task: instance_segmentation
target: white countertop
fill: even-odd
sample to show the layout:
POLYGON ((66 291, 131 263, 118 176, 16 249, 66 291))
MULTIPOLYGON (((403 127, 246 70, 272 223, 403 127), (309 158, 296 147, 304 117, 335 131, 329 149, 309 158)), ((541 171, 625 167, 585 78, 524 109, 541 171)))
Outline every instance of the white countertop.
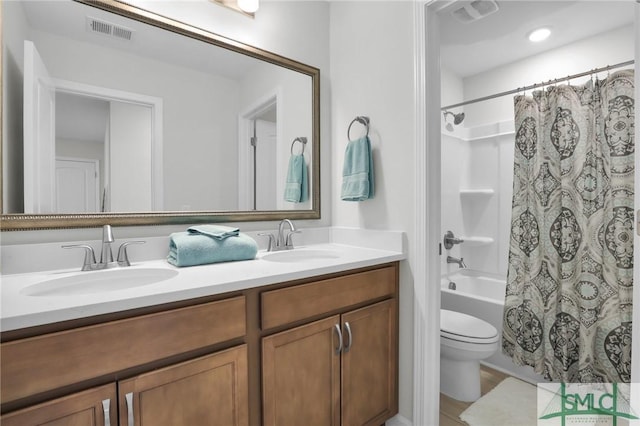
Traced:
POLYGON ((79 272, 78 268, 52 271, 2 275, 1 294, 0 331, 6 331, 115 312, 206 296, 338 272, 401 260, 407 257, 400 251, 383 250, 343 244, 327 243, 298 247, 293 250, 326 250, 336 254, 335 258, 322 257, 292 262, 278 262, 265 259, 266 251, 260 251, 254 260, 221 263, 208 265, 177 268, 162 260, 151 260, 132 264, 131 268, 165 268, 179 271, 176 276, 160 282, 126 289, 79 295, 31 296, 21 293, 25 288, 47 280, 92 272, 79 272))

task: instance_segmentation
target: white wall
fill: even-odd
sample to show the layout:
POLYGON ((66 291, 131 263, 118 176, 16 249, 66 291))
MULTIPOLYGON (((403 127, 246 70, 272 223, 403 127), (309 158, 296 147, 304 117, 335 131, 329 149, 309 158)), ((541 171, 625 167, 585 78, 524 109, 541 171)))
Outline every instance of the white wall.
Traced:
POLYGON ((233 80, 154 60, 124 53, 118 50, 77 41, 33 30, 33 39, 51 75, 56 78, 163 98, 164 201, 166 210, 180 210, 183 205, 190 205, 192 210, 233 210, 237 208, 237 181, 225 177, 236 174, 228 167, 237 163, 237 147, 227 141, 236 141, 237 129, 234 122, 238 111, 238 100, 239 84, 233 80))
POLYGON ((104 147, 103 143, 97 143, 92 141, 88 141, 72 139, 56 139, 56 156, 77 158, 98 160, 101 165, 104 163, 104 147))
MULTIPOLYGON (((311 209, 311 197, 308 201, 301 203, 290 203, 284 201, 284 190, 291 144, 296 137, 306 137, 308 141, 304 154, 307 164, 311 164, 313 151, 312 100, 312 77, 264 63, 250 71, 242 81, 240 95, 240 111, 244 111, 258 99, 262 99, 273 93, 277 93, 280 113, 277 117, 277 127, 283 133, 277 135, 279 139, 276 163, 269 166, 275 169, 276 177, 276 197, 274 201, 278 209, 311 209), (308 106, 303 109, 299 106, 308 106)), ((312 184, 310 175, 309 183, 312 184)))
POLYGON ((442 65, 440 74, 441 82, 441 105, 450 105, 464 101, 464 84, 463 79, 442 65))
POLYGON ((330 197, 331 189, 330 151, 332 142, 330 136, 331 123, 329 111, 331 92, 329 76, 329 11, 332 3, 322 0, 297 1, 283 0, 273 0, 261 1, 260 8, 253 20, 234 11, 218 7, 212 9, 210 0, 189 0, 185 2, 161 2, 153 0, 135 0, 130 3, 149 10, 225 36, 232 39, 267 50, 320 69, 321 160, 321 197, 322 223, 330 223, 331 201, 330 197))
POLYGON ((24 212, 23 153, 22 144, 18 145, 9 142, 16 140, 23 141, 23 77, 24 47, 23 40, 29 37, 29 28, 21 7, 18 2, 7 2, 2 4, 3 20, 10 20, 14 25, 2 27, 3 54, 2 69, 2 78, 3 82, 2 99, 3 104, 2 115, 3 130, 2 135, 2 166, 3 174, 9 178, 3 180, 3 208, 6 213, 24 212), (6 181, 16 182, 9 186, 6 181))
POLYGON ((107 195, 109 207, 108 211, 122 212, 131 211, 136 212, 153 211, 152 195, 154 192, 152 186, 152 143, 151 139, 152 127, 152 111, 150 107, 120 102, 112 102, 110 110, 109 150, 110 182, 107 195))
MULTIPOLYGON (((403 230, 407 235, 407 247, 410 252, 413 248, 415 171, 413 156, 415 143, 413 21, 413 3, 408 1, 341 1, 331 3, 331 35, 332 141, 332 198, 334 205, 332 217, 333 225, 381 229, 403 230), (374 158, 375 180, 375 198, 362 202, 346 202, 340 200, 341 175, 349 123, 358 115, 370 116, 370 135, 374 158)), ((413 282, 410 262, 402 262, 400 274, 400 414, 412 419, 413 377, 413 282)), ((353 124, 352 138, 362 126, 353 124)))
MULTIPOLYGON (((634 58, 634 26, 630 25, 564 46, 556 49, 464 79, 464 98, 468 100, 525 86, 555 79, 609 65, 627 61, 634 58)), ((465 106, 464 110, 466 114, 464 125, 471 126, 513 119, 513 96, 506 96, 494 100, 465 106)), ((585 77, 579 80, 572 80, 571 84, 580 84, 589 78, 585 77)), ((607 77, 605 72, 600 78, 607 77)))

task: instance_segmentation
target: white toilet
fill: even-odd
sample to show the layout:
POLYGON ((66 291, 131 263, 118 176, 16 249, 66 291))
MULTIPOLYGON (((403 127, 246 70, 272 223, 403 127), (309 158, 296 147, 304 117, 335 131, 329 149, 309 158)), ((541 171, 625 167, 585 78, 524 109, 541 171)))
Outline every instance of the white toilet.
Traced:
POLYGON ((458 312, 441 309, 440 341, 441 345, 440 386, 441 392, 457 400, 469 402, 477 400, 481 396, 480 385, 480 368, 479 361, 488 357, 495 353, 499 347, 499 338, 498 331, 490 324, 473 316, 458 312))

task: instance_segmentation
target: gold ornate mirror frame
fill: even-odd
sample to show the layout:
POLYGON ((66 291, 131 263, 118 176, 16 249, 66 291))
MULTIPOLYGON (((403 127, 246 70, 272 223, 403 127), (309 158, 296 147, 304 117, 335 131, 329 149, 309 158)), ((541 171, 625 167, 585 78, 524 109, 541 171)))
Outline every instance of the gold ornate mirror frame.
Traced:
MULTIPOLYGON (((123 213, 57 214, 0 214, 0 231, 68 228, 97 227, 106 224, 118 226, 165 225, 216 222, 261 221, 280 220, 284 218, 295 219, 320 219, 320 71, 316 68, 281 56, 153 13, 115 0, 73 0, 172 32, 262 60, 310 76, 312 80, 312 120, 313 160, 310 171, 312 185, 310 192, 312 199, 311 210, 252 211, 176 211, 123 213)), ((0 173, 0 213, 2 209, 2 173, 0 173)), ((0 58, 0 83, 2 80, 2 58, 0 58)), ((2 18, 2 8, 0 2, 0 23, 2 18)), ((0 140, 2 140, 2 126, 0 126, 0 140)), ((2 113, 2 106, 0 101, 0 116, 2 113)), ((2 152, 0 148, 0 163, 2 159, 2 152)), ((0 100, 2 95, 2 89, 0 85, 0 100)))

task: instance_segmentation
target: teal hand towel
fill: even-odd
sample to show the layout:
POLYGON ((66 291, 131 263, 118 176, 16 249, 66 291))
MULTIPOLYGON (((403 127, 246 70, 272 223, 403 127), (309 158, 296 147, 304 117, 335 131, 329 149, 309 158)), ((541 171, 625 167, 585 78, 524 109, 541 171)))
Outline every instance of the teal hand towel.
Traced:
POLYGON ((374 177, 373 160, 370 141, 366 135, 365 137, 355 140, 349 142, 346 149, 343 167, 343 180, 341 190, 341 199, 345 201, 362 201, 374 197, 374 177))
POLYGON ((199 225, 197 226, 193 226, 187 229, 188 232, 194 234, 200 234, 204 235, 221 240, 230 237, 239 235, 239 228, 235 228, 226 226, 214 225, 199 225))
POLYGON ((289 160, 288 169, 284 192, 284 199, 289 202, 300 203, 308 200, 308 177, 307 166, 303 154, 299 154, 297 155, 292 155, 289 160))
POLYGON ((185 232, 178 232, 170 235, 168 262, 179 267, 209 264, 213 263, 233 261, 254 259, 258 250, 258 246, 254 239, 243 233, 240 233, 236 236, 220 239, 197 233, 185 232))

